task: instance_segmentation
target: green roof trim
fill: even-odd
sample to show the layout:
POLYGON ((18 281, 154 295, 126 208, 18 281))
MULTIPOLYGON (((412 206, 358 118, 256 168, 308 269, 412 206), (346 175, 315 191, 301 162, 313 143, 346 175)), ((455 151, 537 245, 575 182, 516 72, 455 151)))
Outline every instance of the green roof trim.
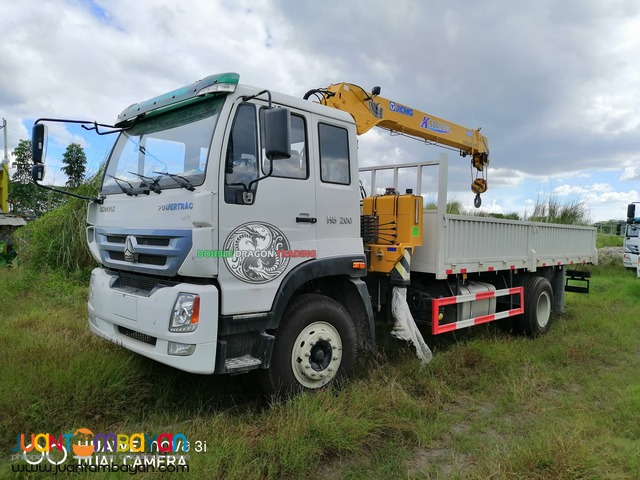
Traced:
POLYGON ((199 96, 203 96, 209 93, 221 93, 234 91, 239 81, 239 74, 230 72, 208 76, 191 84, 128 107, 118 115, 116 125, 127 122, 141 115, 151 111, 194 99, 199 96))

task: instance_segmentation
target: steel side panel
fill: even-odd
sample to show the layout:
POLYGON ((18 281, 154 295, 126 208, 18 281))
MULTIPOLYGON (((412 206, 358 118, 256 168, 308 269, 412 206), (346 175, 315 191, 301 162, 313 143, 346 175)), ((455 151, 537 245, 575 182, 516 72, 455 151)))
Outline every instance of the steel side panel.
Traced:
POLYGON ((453 273, 467 273, 525 268, 532 271, 544 266, 590 263, 597 263, 597 252, 595 247, 596 229, 592 227, 573 226, 508 220, 485 217, 475 217, 455 215, 446 215, 440 222, 444 231, 443 235, 438 234, 438 217, 436 211, 425 211, 424 216, 424 237, 423 246, 416 248, 412 258, 411 271, 436 274, 439 279, 453 273))

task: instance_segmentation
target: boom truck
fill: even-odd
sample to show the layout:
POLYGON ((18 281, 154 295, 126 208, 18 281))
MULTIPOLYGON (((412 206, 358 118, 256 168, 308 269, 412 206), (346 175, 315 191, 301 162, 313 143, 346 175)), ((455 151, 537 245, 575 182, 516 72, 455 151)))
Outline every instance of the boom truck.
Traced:
MULTIPOLYGON (((379 87, 369 92, 347 82, 309 91, 303 99, 239 84, 239 74, 224 72, 124 109, 113 126, 74 120, 97 133, 118 135, 105 167, 99 197, 89 199, 86 234, 89 249, 100 265, 91 272, 87 318, 91 332, 130 350, 183 371, 201 374, 235 374, 257 369, 265 390, 278 393, 322 388, 349 374, 360 350, 375 348, 375 321, 391 323, 393 292, 401 288, 411 315, 435 335, 492 321, 512 322, 515 329, 532 336, 544 334, 551 325, 553 311, 563 310, 565 290, 588 292, 588 279, 584 273, 567 270, 568 266, 598 262, 593 228, 446 214, 447 158, 413 164, 358 168, 357 135, 375 126, 452 148, 469 157, 476 174, 472 187, 477 199, 486 189, 486 171, 489 161, 488 142, 478 129, 468 129, 381 97, 379 87), (378 195, 375 177, 382 169, 392 169, 395 180, 404 167, 416 173, 416 191, 396 192, 397 185, 378 195), (438 209, 425 211, 421 192, 422 169, 438 169, 438 209), (361 198, 359 174, 372 176, 372 193, 361 198)), ((33 127, 34 182, 43 180, 47 123, 62 119, 39 119, 33 127)))
POLYGON ((640 242, 640 217, 636 217, 636 204, 640 202, 635 202, 628 204, 626 224, 619 223, 617 227, 617 235, 624 235, 623 246, 623 264, 625 268, 636 270, 638 266, 640 242))

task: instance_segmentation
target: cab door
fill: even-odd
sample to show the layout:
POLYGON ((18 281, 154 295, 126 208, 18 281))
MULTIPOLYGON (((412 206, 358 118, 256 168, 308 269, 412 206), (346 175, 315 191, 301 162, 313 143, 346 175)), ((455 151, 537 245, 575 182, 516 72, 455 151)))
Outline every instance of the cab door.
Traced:
POLYGON ((355 125, 313 113, 312 118, 313 124, 312 133, 314 148, 315 165, 317 166, 317 173, 315 190, 318 216, 318 258, 329 258, 352 255, 359 256, 363 255, 363 244, 360 236, 359 181, 355 125))
POLYGON ((309 113, 291 109, 291 158, 273 160, 273 174, 251 185, 250 190, 254 199, 252 205, 243 202, 243 193, 253 179, 267 175, 271 162, 266 159, 262 145, 261 120, 266 106, 257 100, 246 102, 239 99, 230 117, 225 138, 220 179, 219 220, 219 244, 222 251, 219 259, 219 284, 222 291, 221 315, 264 312, 271 309, 276 293, 283 279, 293 268, 315 257, 317 248, 317 225, 314 166, 309 160, 309 113))

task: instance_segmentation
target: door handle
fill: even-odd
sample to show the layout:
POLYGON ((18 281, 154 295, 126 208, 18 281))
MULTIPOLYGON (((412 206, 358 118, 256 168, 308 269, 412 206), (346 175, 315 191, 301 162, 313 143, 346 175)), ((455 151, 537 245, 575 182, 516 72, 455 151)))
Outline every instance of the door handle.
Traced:
POLYGON ((313 217, 299 216, 297 217, 296 218, 296 222, 299 223, 309 223, 313 224, 317 223, 317 218, 313 217))

